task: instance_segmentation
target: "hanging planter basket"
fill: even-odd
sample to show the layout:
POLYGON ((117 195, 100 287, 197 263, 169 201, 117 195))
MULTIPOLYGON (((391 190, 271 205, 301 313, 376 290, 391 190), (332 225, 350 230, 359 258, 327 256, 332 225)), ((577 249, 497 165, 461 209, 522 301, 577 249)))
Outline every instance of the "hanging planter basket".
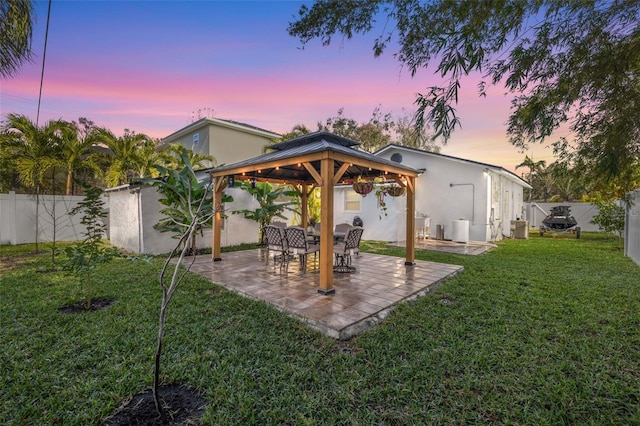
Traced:
POLYGON ((355 192, 363 196, 365 196, 370 193, 373 189, 374 187, 372 182, 365 181, 367 182, 356 182, 352 185, 355 192))
POLYGON ((405 193, 405 189, 404 187, 396 186, 392 186, 388 188, 387 187, 386 192, 387 194, 393 197, 397 197, 401 196, 405 193))

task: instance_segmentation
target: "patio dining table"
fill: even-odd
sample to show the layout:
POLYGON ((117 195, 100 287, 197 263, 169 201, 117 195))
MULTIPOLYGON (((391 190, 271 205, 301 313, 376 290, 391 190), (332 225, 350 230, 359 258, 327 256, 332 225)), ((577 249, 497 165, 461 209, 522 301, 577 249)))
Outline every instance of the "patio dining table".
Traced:
MULTIPOLYGON (((320 242, 320 234, 319 232, 314 230, 313 232, 308 232, 307 235, 310 240, 314 244, 319 244, 320 242)), ((345 240, 344 239, 346 235, 346 232, 333 232, 333 236, 334 244, 339 241, 345 240)))

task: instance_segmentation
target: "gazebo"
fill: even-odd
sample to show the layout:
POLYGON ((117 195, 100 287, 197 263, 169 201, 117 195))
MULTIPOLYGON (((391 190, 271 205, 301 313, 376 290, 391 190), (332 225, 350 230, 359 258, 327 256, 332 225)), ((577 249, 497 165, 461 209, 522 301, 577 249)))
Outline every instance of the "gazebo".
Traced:
MULTIPOLYGON (((271 152, 239 162, 214 168, 209 171, 214 183, 214 206, 220 206, 223 192, 230 180, 249 180, 293 185, 301 198, 301 214, 302 226, 306 228, 308 222, 307 199, 312 190, 317 187, 321 188, 320 245, 319 271, 320 281, 318 292, 332 295, 335 291, 333 284, 333 245, 321 242, 333 241, 334 186, 382 177, 388 182, 395 182, 405 189, 407 199, 406 206, 406 254, 405 265, 415 265, 414 237, 415 233, 415 199, 417 170, 373 155, 353 148, 361 143, 331 133, 319 131, 269 146, 271 152)), ((217 207, 213 227, 212 256, 214 262, 221 260, 221 211, 217 207)))

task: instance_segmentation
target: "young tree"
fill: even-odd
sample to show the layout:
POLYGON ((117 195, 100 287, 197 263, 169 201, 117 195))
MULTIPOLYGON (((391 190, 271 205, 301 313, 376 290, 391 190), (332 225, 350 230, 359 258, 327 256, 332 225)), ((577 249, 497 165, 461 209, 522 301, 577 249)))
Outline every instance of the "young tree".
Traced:
POLYGON ((84 186, 86 197, 75 208, 70 211, 71 216, 82 212, 81 222, 86 228, 84 240, 65 249, 67 257, 63 268, 85 278, 82 282, 86 291, 86 300, 85 309, 91 309, 92 303, 92 272, 98 264, 109 262, 115 257, 120 256, 117 248, 107 246, 103 240, 107 227, 104 221, 107 216, 102 197, 103 189, 92 187, 84 186))
POLYGON ((159 277, 159 283, 162 290, 162 297, 159 316, 159 324, 156 351, 154 361, 153 397, 158 414, 163 418, 164 410, 159 397, 161 359, 164 342, 167 310, 172 297, 190 269, 190 265, 183 269, 181 266, 189 252, 196 253, 192 251, 193 246, 188 243, 194 241, 196 234, 205 227, 210 226, 213 216, 222 206, 213 206, 212 197, 212 179, 199 180, 194 171, 187 152, 183 151, 181 156, 185 166, 180 170, 168 169, 157 165, 161 178, 153 179, 141 179, 140 181, 153 186, 164 196, 166 208, 161 212, 167 216, 163 222, 179 235, 178 242, 165 261, 159 277), (170 266, 177 254, 179 258, 171 271, 170 266))
POLYGON ((622 248, 622 236, 625 226, 625 209, 619 205, 613 200, 604 200, 598 196, 596 199, 592 201, 592 204, 598 207, 599 211, 590 222, 591 223, 597 225, 602 230, 609 233, 617 233, 618 235, 619 247, 622 248))
POLYGON ((482 75, 485 80, 479 83, 479 95, 486 95, 486 84, 502 85, 514 95, 508 127, 511 143, 520 148, 546 140, 562 123, 568 123, 576 138, 568 145, 558 145, 558 149, 575 149, 581 157, 593 159, 601 174, 616 176, 637 165, 640 157, 640 109, 633 100, 640 98, 640 2, 599 0, 587 1, 465 1, 431 0, 420 2, 405 0, 374 0, 363 2, 347 2, 324 0, 300 7, 299 15, 288 27, 289 34, 300 39, 303 45, 318 37, 327 46, 337 34, 347 38, 375 30, 380 32, 373 45, 373 56, 380 56, 396 40, 400 49, 394 54, 413 76, 431 64, 443 80, 443 84, 429 87, 417 97, 417 125, 433 121, 436 137, 442 136, 445 142, 460 123, 455 110, 462 81, 470 75, 482 75), (377 21, 385 22, 384 27, 376 26, 377 21))
POLYGON ((31 48, 32 34, 35 16, 31 1, 27 0, 3 0, 0 4, 0 78, 8 78, 16 74, 22 64, 30 60, 32 55, 31 48))

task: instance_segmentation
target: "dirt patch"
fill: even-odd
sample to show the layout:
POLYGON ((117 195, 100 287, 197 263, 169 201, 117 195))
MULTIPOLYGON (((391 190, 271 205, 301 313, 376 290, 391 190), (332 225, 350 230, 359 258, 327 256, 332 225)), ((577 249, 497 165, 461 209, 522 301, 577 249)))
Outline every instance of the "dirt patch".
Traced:
POLYGON ((115 300, 110 298, 99 298, 93 300, 90 307, 86 307, 86 301, 76 303, 63 306, 64 307, 59 308, 60 312, 68 314, 73 314, 85 312, 101 310, 106 308, 113 304, 115 300))
POLYGON ((24 256, 13 256, 7 255, 9 256, 0 256, 0 271, 5 270, 9 270, 21 264, 27 262, 28 258, 24 256))
POLYGON ((199 425, 201 417, 207 404, 198 392, 180 385, 173 384, 160 387, 159 391, 161 403, 164 408, 164 417, 159 417, 156 410, 152 390, 149 390, 134 396, 118 409, 117 413, 104 420, 104 426, 125 426, 129 425, 152 426, 178 426, 199 425))

